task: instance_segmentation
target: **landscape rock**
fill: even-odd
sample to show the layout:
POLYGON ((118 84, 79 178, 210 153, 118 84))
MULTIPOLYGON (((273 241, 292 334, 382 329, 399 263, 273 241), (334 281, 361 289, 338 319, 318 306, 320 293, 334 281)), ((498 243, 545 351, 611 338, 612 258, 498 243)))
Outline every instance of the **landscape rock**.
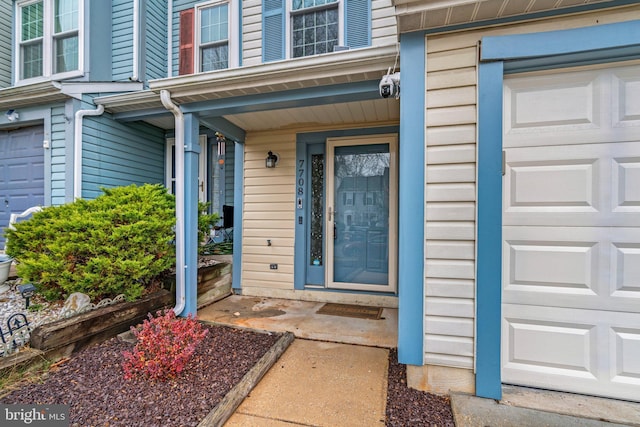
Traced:
POLYGON ((61 311, 61 316, 66 317, 70 315, 82 312, 84 308, 91 304, 91 300, 89 296, 83 293, 77 292, 73 293, 67 298, 61 311))

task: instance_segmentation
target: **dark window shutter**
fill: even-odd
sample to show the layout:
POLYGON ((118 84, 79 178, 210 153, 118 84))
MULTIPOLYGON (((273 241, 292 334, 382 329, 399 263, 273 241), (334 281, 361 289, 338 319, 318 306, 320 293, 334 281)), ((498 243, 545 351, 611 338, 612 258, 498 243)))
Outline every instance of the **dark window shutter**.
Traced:
POLYGON ((345 0, 345 26, 345 44, 351 48, 367 47, 371 45, 371 0, 345 0))
POLYGON ((263 62, 285 59, 285 0, 263 0, 263 62))
POLYGON ((179 48, 179 75, 189 74, 193 74, 194 70, 194 9, 188 9, 180 12, 179 48))

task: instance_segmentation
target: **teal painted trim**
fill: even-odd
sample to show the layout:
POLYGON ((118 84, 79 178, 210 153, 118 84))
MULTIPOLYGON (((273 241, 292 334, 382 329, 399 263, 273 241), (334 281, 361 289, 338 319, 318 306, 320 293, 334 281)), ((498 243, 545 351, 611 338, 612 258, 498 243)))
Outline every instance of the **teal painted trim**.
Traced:
POLYGON ((184 220, 185 240, 185 307, 180 315, 184 317, 190 314, 195 316, 197 312, 197 282, 198 248, 199 244, 197 232, 198 228, 198 171, 200 150, 199 139, 199 120, 195 114, 184 114, 185 137, 185 167, 184 171, 185 179, 185 216, 184 220))
POLYGON ((185 104, 181 105, 181 109, 186 112, 204 112, 203 117, 212 117, 249 112, 264 111, 275 109, 302 107, 316 105, 322 105, 362 100, 379 99, 379 80, 352 83, 322 86, 254 95, 251 95, 185 104))
POLYGON ((241 273, 242 265, 242 234, 243 230, 242 226, 243 206, 244 167, 244 142, 236 142, 234 148, 234 202, 234 217, 233 240, 233 263, 234 267, 232 270, 232 285, 233 289, 241 293, 242 277, 241 273))
MULTIPOLYGON (((332 138, 383 134, 394 133, 398 133, 399 129, 397 126, 386 126, 384 127, 373 127, 369 128, 337 130, 317 132, 301 133, 296 135, 296 165, 301 160, 307 161, 308 157, 308 147, 317 144, 325 144, 327 138, 332 138)), ((302 214, 305 222, 309 220, 308 209, 308 204, 303 198, 303 214, 296 208, 296 221, 294 243, 294 289, 299 290, 304 290, 306 283, 306 249, 308 245, 306 235, 306 226, 298 224, 297 217, 302 214)))
POLYGON ((230 139, 237 141, 244 141, 246 133, 245 130, 239 127, 227 120, 222 117, 214 117, 212 118, 201 118, 200 123, 210 129, 220 132, 230 139))
POLYGON ((400 53, 401 84, 404 89, 400 98, 400 108, 401 114, 399 152, 399 199, 398 220, 399 224, 398 243, 398 290, 399 298, 398 321, 398 359, 401 364, 423 365, 424 357, 424 255, 424 220, 425 202, 424 198, 425 166, 425 77, 426 73, 425 54, 425 36, 421 33, 401 34, 400 53))
POLYGON ((631 46, 640 46, 640 20, 620 23, 598 25, 574 29, 505 36, 482 37, 481 61, 504 60, 510 61, 535 57, 571 54, 631 46))
POLYGON ((479 72, 479 98, 478 102, 479 116, 478 153, 478 199, 477 226, 478 230, 477 245, 477 260, 476 337, 477 341, 476 356, 476 395, 496 399, 501 399, 501 373, 500 368, 501 326, 502 206, 502 107, 503 85, 503 62, 480 63, 479 72))
POLYGON ((477 234, 476 365, 476 394, 483 397, 501 399, 500 351, 501 347, 501 306, 502 232, 502 127, 503 75, 510 69, 528 69, 524 64, 535 56, 539 67, 552 67, 576 65, 557 58, 568 55, 578 55, 582 61, 615 62, 628 56, 631 51, 640 56, 639 34, 640 20, 553 32, 567 44, 561 47, 549 42, 550 33, 539 33, 540 40, 535 39, 536 34, 530 34, 523 38, 519 35, 483 38, 483 50, 488 40, 489 52, 485 54, 495 62, 481 62, 479 67, 478 134, 478 211, 477 234), (585 43, 594 50, 585 52, 585 43))
POLYGON ((540 12, 530 13, 502 18, 479 21, 471 23, 452 25, 425 30, 425 34, 432 34, 457 31, 490 26, 500 25, 522 21, 527 21, 554 17, 564 15, 587 12, 629 5, 637 4, 638 0, 614 0, 610 1, 592 4, 588 4, 569 7, 540 12))

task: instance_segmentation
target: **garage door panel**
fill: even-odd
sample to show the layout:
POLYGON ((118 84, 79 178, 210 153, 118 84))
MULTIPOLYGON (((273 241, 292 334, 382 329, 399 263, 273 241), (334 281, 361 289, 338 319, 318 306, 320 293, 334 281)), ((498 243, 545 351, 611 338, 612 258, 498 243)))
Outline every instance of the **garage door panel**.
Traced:
POLYGON ((576 145, 557 147, 530 147, 505 150, 505 175, 503 183, 503 225, 561 225, 571 224, 577 226, 637 226, 640 210, 640 186, 634 184, 640 181, 640 142, 576 145))
POLYGON ((640 386, 640 329, 621 328, 614 327, 610 329, 611 341, 611 354, 615 356, 612 361, 611 370, 612 382, 640 386))
POLYGON ((616 71, 613 78, 613 91, 612 95, 613 101, 612 109, 613 123, 614 127, 640 126, 640 77, 636 68, 629 68, 616 71))
POLYGON ((637 400, 640 381, 640 313, 614 313, 602 311, 505 304, 503 308, 503 345, 502 352, 503 382, 518 384, 633 400, 637 400))
POLYGON ((613 201, 613 213, 629 213, 640 214, 640 208, 640 178, 640 158, 631 157, 619 158, 612 159, 612 165, 613 171, 612 175, 613 201))
POLYGON ((610 279, 613 290, 612 295, 624 298, 635 299, 640 305, 640 242, 629 243, 613 242, 610 248, 611 252, 611 266, 610 279))
POLYGON ((503 144, 504 148, 519 147, 603 143, 613 141, 636 141, 640 139, 640 85, 637 66, 535 76, 505 78, 504 95, 504 137, 503 144))
POLYGON ((528 227, 504 226, 503 231, 503 302, 561 307, 640 312, 640 228, 568 227, 528 227))
MULTIPOLYGON (((8 225, 10 214, 22 212, 28 208, 37 205, 44 205, 44 151, 42 147, 43 133, 42 125, 9 131, 0 132, 0 202, 3 208, 0 212, 0 230, 8 225)), ((0 247, 4 247, 4 235, 0 232, 0 247)))

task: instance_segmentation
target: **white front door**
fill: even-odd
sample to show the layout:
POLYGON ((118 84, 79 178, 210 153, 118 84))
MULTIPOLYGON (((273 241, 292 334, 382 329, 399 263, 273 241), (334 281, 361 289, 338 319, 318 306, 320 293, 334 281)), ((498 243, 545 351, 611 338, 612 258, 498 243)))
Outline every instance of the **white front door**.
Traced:
POLYGON ((504 136, 505 174, 503 184, 503 280, 502 379, 508 383, 640 401, 640 66, 602 67, 569 72, 556 71, 524 76, 506 77, 504 85, 504 136))
POLYGON ((327 261, 326 266, 326 284, 328 288, 385 292, 396 292, 397 206, 397 135, 377 135, 356 138, 337 138, 327 140, 327 146, 326 238, 327 261))
MULTIPOLYGON (((198 191, 199 201, 203 203, 207 202, 207 187, 206 170, 207 148, 207 135, 200 135, 199 138, 200 152, 199 157, 198 180, 198 191)), ((165 186, 169 189, 172 194, 175 194, 175 138, 168 138, 166 144, 165 169, 165 186)))

